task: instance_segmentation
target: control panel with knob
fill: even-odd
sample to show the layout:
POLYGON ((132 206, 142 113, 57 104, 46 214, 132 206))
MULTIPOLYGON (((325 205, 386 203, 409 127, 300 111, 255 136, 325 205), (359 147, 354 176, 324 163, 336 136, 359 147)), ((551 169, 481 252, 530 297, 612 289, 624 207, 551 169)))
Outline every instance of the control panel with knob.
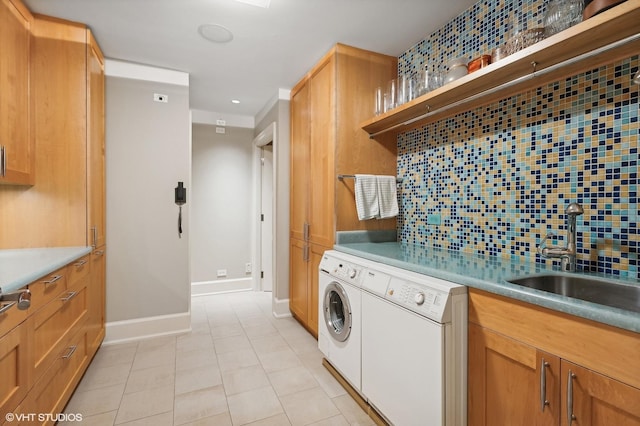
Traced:
POLYGON ((397 278, 392 278, 386 293, 385 298, 417 313, 435 320, 440 321, 445 314, 447 295, 434 288, 407 281, 397 278))
POLYGON ((417 305, 422 305, 425 301, 425 294, 422 292, 420 291, 416 293, 414 297, 414 300, 417 305))

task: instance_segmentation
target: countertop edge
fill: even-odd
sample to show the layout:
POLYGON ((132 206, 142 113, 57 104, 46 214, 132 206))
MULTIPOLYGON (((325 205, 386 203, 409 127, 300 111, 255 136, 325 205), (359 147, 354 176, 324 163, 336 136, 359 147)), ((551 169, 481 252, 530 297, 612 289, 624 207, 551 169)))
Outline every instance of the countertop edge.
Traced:
POLYGON ((27 285, 88 254, 92 252, 92 247, 78 246, 80 247, 66 247, 44 248, 10 250, 0 250, 0 253, 5 252, 16 252, 19 250, 23 250, 25 256, 41 253, 53 254, 52 258, 30 269, 18 274, 18 276, 5 283, 0 283, 0 294, 13 292, 27 285), (60 251, 59 255, 55 252, 60 251))
POLYGON ((634 332, 640 333, 640 320, 634 318, 633 314, 625 311, 584 301, 579 301, 566 297, 511 284, 505 281, 497 283, 483 280, 449 271, 445 271, 421 265, 415 265, 411 263, 340 245, 335 245, 333 249, 349 254, 403 269, 464 285, 546 308, 611 326, 634 332))

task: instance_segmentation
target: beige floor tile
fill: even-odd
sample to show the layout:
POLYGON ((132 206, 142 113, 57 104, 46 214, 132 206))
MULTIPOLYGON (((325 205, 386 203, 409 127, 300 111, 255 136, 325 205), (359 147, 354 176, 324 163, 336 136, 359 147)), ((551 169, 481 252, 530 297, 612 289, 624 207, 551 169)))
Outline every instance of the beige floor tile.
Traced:
POLYGON ((229 352, 218 355, 218 362, 221 372, 227 372, 236 369, 243 368, 259 364, 258 358, 253 350, 249 349, 244 350, 229 352))
POLYGON ((198 350, 202 350, 213 349, 213 341, 209 333, 203 334, 191 333, 189 334, 178 337, 176 346, 178 352, 186 352, 198 350))
POLYGON ((368 415, 355 401, 355 400, 348 395, 342 395, 332 399, 333 402, 338 408, 342 414, 351 425, 367 425, 365 426, 375 425, 375 423, 368 415))
POLYGON ((117 364, 109 366, 102 366, 92 363, 87 370, 76 391, 78 392, 112 386, 124 383, 127 381, 131 367, 131 364, 117 364))
POLYGON ((137 348, 137 343, 135 344, 113 345, 103 346, 99 349, 92 361, 92 365, 103 367, 106 367, 121 364, 132 364, 136 354, 137 348))
POLYGON ((246 335, 238 335, 240 336, 235 336, 216 339, 214 341, 215 352, 218 354, 236 351, 240 350, 253 349, 250 342, 246 335))
POLYGON ((173 426, 173 412, 171 411, 147 417, 137 420, 131 422, 123 423, 122 426, 173 426))
POLYGON ((278 334, 278 330, 267 321, 265 320, 266 323, 258 325, 244 327, 245 332, 247 336, 248 336, 250 340, 262 338, 267 336, 276 335, 278 334))
POLYGON ((280 398, 282 404, 289 419, 294 426, 301 425, 305 425, 335 416, 341 413, 320 387, 284 396, 280 398))
POLYGON ((183 370, 176 372, 175 379, 175 394, 177 395, 212 387, 222 385, 222 378, 219 369, 212 366, 210 367, 199 367, 188 370, 183 370))
POLYGON ((174 406, 174 424, 179 425, 197 421, 209 417, 224 413, 228 411, 227 400, 222 386, 204 389, 176 396, 174 406))
POLYGON ((138 370, 132 371, 126 383, 125 394, 149 390, 165 386, 174 386, 175 374, 174 368, 166 366, 159 366, 138 370))
POLYGON ((79 424, 86 426, 113 426, 114 424, 117 413, 117 410, 106 412, 107 413, 98 414, 91 416, 87 416, 82 413, 73 413, 76 414, 83 414, 81 422, 75 421, 62 421, 55 424, 58 426, 75 426, 79 424))
POLYGON ((308 368, 312 369, 317 367, 322 366, 322 362, 324 354, 318 350, 317 351, 313 351, 297 354, 302 363, 308 368))
POLYGON ((302 366, 301 362, 295 353, 291 349, 288 348, 264 354, 260 354, 259 357, 264 369, 268 373, 275 371, 297 367, 302 366))
POLYGON ((176 344, 177 336, 163 336, 159 337, 155 337, 147 339, 141 340, 138 345, 138 353, 149 351, 153 351, 159 349, 166 349, 171 348, 175 349, 176 344))
POLYGON ((118 411, 116 423, 124 423, 171 411, 174 398, 174 386, 164 386, 156 388, 144 390, 139 392, 124 395, 118 411))
POLYGON ((186 423, 179 426, 232 426, 231 415, 227 412, 216 415, 200 419, 193 422, 186 423))
POLYGON ((257 365, 226 372, 222 374, 224 388, 227 395, 231 395, 270 386, 271 384, 261 365, 257 365))
POLYGON ((132 371, 154 367, 161 366, 168 366, 175 367, 176 357, 176 352, 175 347, 157 347, 153 348, 147 348, 142 351, 139 349, 135 357, 132 367, 132 371))
POLYGON ((320 365, 309 369, 309 370, 326 394, 331 398, 347 394, 346 390, 344 388, 329 372, 324 366, 320 365))
POLYGON ((202 367, 215 366, 217 369, 217 357, 214 351, 210 349, 204 350, 185 352, 178 352, 176 355, 176 370, 179 371, 186 370, 198 367, 202 367))
POLYGON ((259 338, 255 338, 251 340, 251 344, 258 355, 261 355, 285 349, 289 349, 289 345, 281 336, 277 335, 271 335, 259 338))
POLYGON ((266 387, 229 396, 228 399, 229 409, 234 425, 242 425, 273 416, 283 412, 282 407, 274 391, 271 387, 266 387))
POLYGON ((237 336, 244 335, 244 330, 239 322, 234 323, 222 325, 211 326, 211 335, 214 340, 226 337, 237 336))
POLYGON ((318 344, 317 340, 310 335, 304 337, 290 338, 287 342, 291 348, 295 353, 299 355, 304 354, 311 352, 320 352, 318 348, 318 344))
POLYGON ((269 373, 268 377, 276 393, 279 397, 290 394, 313 388, 318 387, 318 383, 312 375, 306 368, 301 366, 295 368, 277 371, 269 373))
POLYGON ((309 425, 310 426, 350 426, 350 424, 345 418, 343 415, 339 415, 333 417, 316 422, 309 425))
POLYGON ((269 322, 269 318, 268 318, 263 315, 260 315, 256 316, 248 317, 244 318, 240 318, 240 322, 243 327, 246 327, 259 326, 269 322))
POLYGON ((260 420, 247 424, 247 426, 290 426, 291 424, 286 414, 282 413, 275 416, 260 420))
POLYGON ((91 416, 108 412, 118 409, 124 392, 125 383, 113 386, 80 392, 76 392, 71 399, 66 408, 65 412, 70 413, 80 413, 84 416, 91 416))

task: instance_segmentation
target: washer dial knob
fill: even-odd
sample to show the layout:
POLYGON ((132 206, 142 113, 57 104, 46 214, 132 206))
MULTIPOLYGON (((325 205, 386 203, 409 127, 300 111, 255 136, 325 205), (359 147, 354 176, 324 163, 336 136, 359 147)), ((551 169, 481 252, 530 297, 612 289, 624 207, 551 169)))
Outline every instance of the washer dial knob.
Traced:
POLYGON ((350 279, 354 279, 357 275, 357 270, 355 269, 349 269, 348 274, 350 279))
POLYGON ((423 292, 419 292, 415 294, 414 299, 415 303, 418 305, 422 305, 425 301, 425 296, 423 292))

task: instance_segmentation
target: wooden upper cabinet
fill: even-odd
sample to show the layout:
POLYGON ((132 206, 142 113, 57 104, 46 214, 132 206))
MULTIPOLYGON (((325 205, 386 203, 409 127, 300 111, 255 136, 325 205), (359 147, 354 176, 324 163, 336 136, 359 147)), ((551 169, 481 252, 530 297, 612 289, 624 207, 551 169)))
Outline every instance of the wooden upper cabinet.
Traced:
POLYGON ((310 115, 309 106, 309 85, 304 85, 291 96, 290 172, 290 192, 291 196, 290 209, 290 237, 299 240, 305 240, 305 229, 307 222, 309 182, 310 177, 309 164, 310 115))
POLYGON ((87 29, 87 145, 88 167, 87 171, 88 211, 88 234, 87 241, 89 246, 100 247, 105 244, 106 223, 105 212, 106 205, 105 190, 105 95, 104 57, 91 32, 87 29))
POLYGON ((30 185, 34 184, 35 174, 35 141, 31 126, 30 65, 32 14, 17 0, 0 0, 0 163, 0 183, 9 184, 23 184, 30 185))

